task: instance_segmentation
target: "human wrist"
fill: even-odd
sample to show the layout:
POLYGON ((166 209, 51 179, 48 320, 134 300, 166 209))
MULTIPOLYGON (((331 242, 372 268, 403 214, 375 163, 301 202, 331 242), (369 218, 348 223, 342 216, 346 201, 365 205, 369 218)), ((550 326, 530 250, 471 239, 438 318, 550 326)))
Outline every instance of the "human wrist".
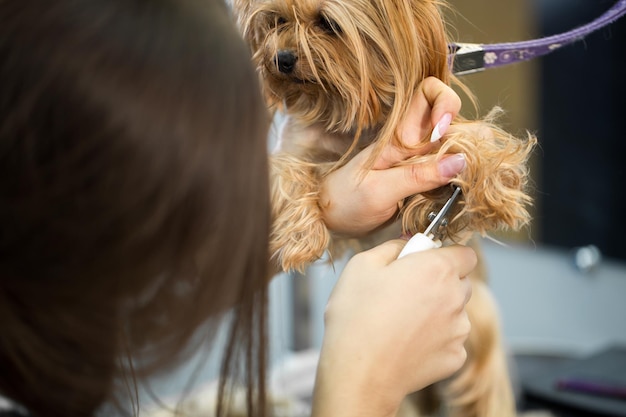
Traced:
POLYGON ((392 383, 388 383, 380 364, 374 364, 355 353, 349 356, 337 354, 330 349, 323 347, 317 370, 313 403, 312 417, 392 417, 396 415, 405 394, 401 389, 394 387, 392 383))

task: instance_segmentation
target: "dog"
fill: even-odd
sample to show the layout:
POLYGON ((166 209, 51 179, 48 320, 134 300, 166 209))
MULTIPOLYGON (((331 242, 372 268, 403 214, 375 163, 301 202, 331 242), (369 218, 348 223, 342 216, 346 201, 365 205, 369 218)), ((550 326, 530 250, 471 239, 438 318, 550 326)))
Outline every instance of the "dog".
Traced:
MULTIPOLYGON (((258 70, 269 108, 285 114, 288 118, 281 130, 279 147, 271 156, 273 223, 270 248, 273 261, 283 270, 301 270, 327 252, 334 253, 347 242, 333 235, 325 226, 320 205, 320 183, 325 176, 344 164, 364 147, 372 144, 375 148, 371 162, 389 143, 403 147, 396 130, 419 83, 432 75, 449 85, 455 84, 471 94, 451 73, 447 33, 442 8, 449 7, 443 0, 234 0, 236 20, 251 49, 253 61, 258 70)), ((526 206, 532 203, 527 189, 529 181, 528 160, 537 139, 532 135, 518 139, 497 125, 500 110, 496 108, 479 121, 456 117, 446 135, 425 155, 408 159, 402 164, 414 164, 452 153, 464 153, 467 167, 452 183, 462 188, 463 197, 445 230, 446 240, 464 243, 475 233, 485 234, 496 229, 520 229, 531 220, 526 206)), ((463 368, 448 380, 414 395, 412 401, 420 415, 443 411, 450 417, 507 417, 515 414, 515 403, 500 334, 497 309, 486 284, 486 273, 474 273, 473 297, 467 307, 472 329, 467 345, 468 359, 463 368)), ((434 191, 412 196, 399 204, 398 224, 403 233, 410 235, 424 230, 429 221, 429 213, 437 211, 451 195, 450 187, 442 187, 434 191)), ((376 241, 378 234, 366 237, 368 241, 376 241)))

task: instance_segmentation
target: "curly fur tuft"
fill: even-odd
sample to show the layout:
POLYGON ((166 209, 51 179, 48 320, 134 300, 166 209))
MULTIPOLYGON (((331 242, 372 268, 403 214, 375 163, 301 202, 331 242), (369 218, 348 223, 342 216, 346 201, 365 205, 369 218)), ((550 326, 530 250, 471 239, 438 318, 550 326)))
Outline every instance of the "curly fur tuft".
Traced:
MULTIPOLYGON (((449 240, 460 241, 468 230, 485 234, 490 231, 501 229, 518 230, 529 223, 530 215, 526 207, 532 203, 531 197, 527 194, 529 173, 527 161, 536 143, 536 138, 530 135, 525 140, 517 139, 494 124, 495 117, 502 111, 495 107, 483 122, 458 122, 450 131, 437 153, 407 160, 404 164, 415 163, 432 157, 439 159, 445 154, 464 153, 468 167, 452 183, 460 186, 463 192, 462 201, 458 206, 451 222, 445 229, 449 240)), ((406 201, 402 209, 402 220, 404 233, 413 234, 425 228, 429 213, 438 211, 450 196, 450 189, 445 187, 437 190, 412 197, 406 201)))

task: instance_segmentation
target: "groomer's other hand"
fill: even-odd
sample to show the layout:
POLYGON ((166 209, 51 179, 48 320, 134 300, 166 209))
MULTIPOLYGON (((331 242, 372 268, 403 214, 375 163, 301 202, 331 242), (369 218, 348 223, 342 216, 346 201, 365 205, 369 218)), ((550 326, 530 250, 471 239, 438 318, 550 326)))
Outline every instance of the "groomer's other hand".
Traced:
POLYGON ((332 231, 353 236, 361 235, 373 230, 387 221, 396 213, 399 201, 411 195, 431 190, 446 184, 465 167, 465 161, 462 155, 449 155, 442 160, 402 166, 395 166, 400 162, 413 156, 427 153, 433 145, 431 138, 436 140, 444 135, 451 121, 460 111, 461 101, 457 94, 448 86, 435 77, 429 77, 421 83, 412 100, 408 114, 397 129, 405 147, 400 148, 391 144, 385 148, 365 177, 361 175, 375 147, 370 146, 361 152, 344 166, 329 175, 323 182, 320 201, 327 227, 332 231))
POLYGON ((347 265, 330 297, 325 314, 325 331, 317 375, 313 412, 313 416, 341 416, 346 417, 393 416, 405 395, 447 377, 459 369, 466 360, 465 342, 471 327, 464 307, 471 296, 471 285, 467 276, 475 267, 477 260, 475 252, 467 247, 455 246, 415 253, 396 259, 406 241, 394 240, 354 256, 347 265))

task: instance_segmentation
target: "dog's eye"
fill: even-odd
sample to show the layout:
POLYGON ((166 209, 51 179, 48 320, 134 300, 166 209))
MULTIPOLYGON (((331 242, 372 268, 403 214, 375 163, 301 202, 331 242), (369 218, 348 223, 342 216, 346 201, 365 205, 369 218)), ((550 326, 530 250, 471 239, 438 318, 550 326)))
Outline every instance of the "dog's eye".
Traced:
POLYGON ((283 17, 276 14, 272 14, 269 18, 269 26, 272 28, 278 28, 286 24, 287 23, 287 19, 283 17))
POLYGON ((328 33, 331 34, 339 34, 341 33, 341 29, 339 25, 334 21, 323 15, 320 15, 320 16, 318 20, 318 25, 323 31, 328 33))

